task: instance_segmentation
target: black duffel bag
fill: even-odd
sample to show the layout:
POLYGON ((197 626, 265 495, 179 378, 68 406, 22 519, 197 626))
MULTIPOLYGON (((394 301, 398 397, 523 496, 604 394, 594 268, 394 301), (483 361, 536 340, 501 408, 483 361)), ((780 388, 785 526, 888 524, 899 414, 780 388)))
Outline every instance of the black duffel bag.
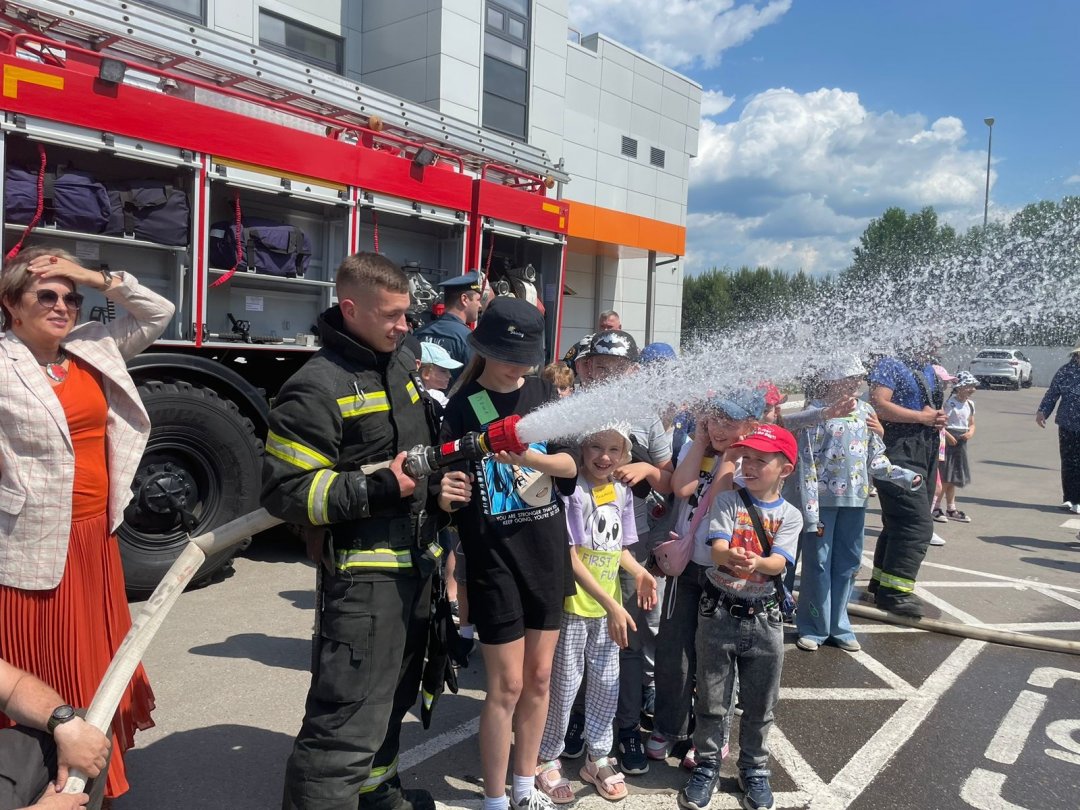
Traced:
POLYGON ((6 222, 23 225, 28 225, 34 217, 38 204, 38 174, 16 166, 10 166, 5 170, 4 185, 4 217, 6 222))
POLYGON ((235 267, 239 270, 290 278, 304 276, 307 271, 311 254, 311 242, 307 235, 298 227, 270 220, 244 217, 242 221, 241 234, 237 234, 236 222, 223 221, 211 225, 209 244, 209 259, 211 266, 228 269, 235 267), (242 249, 238 262, 237 249, 238 240, 242 249))
POLYGON ((109 224, 110 210, 109 197, 104 185, 87 172, 61 167, 57 172, 51 188, 51 195, 46 191, 46 197, 51 196, 53 204, 53 218, 57 229, 89 233, 103 233, 109 224))
POLYGON ((181 190, 165 182, 154 180, 134 180, 109 185, 108 193, 111 210, 107 233, 111 235, 128 235, 138 239, 171 246, 187 246, 190 239, 190 210, 187 195, 181 190))

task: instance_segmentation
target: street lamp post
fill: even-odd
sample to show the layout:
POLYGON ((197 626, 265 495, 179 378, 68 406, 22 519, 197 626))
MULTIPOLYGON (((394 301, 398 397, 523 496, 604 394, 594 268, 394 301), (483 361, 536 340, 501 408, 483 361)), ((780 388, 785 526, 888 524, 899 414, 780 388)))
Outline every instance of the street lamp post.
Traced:
POLYGON ((984 232, 987 227, 990 179, 991 156, 992 138, 992 128, 995 122, 994 118, 984 118, 984 122, 988 127, 989 132, 988 137, 987 162, 985 191, 984 204, 984 220, 983 222, 984 232))

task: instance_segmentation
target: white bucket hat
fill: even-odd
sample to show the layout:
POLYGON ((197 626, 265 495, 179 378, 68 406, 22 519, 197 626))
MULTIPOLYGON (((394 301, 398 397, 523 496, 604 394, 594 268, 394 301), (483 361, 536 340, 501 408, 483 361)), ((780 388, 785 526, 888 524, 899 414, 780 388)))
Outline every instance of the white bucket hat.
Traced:
POLYGON ((866 375, 866 368, 858 356, 852 354, 836 358, 822 368, 820 375, 820 379, 825 382, 830 382, 855 377, 860 377, 866 375))

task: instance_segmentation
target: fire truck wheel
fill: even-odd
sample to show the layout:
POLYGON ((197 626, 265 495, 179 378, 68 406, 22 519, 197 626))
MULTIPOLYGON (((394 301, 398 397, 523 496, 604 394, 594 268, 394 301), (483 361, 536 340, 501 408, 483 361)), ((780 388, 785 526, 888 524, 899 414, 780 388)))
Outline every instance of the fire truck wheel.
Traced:
MULTIPOLYGON (((244 416, 232 401, 222 398, 214 390, 178 380, 142 381, 138 388, 152 424, 148 443, 132 486, 134 497, 125 512, 125 520, 117 532, 129 594, 140 596, 153 590, 192 536, 199 534, 258 508, 263 448, 252 421, 244 416)), ((209 557, 192 582, 203 586, 225 567, 245 543, 209 557)))

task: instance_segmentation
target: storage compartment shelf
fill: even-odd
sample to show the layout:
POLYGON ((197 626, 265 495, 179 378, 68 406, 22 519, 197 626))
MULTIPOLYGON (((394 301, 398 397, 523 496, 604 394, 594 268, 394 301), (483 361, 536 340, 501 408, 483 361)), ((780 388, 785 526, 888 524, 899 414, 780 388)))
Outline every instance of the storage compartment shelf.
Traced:
POLYGON ((228 341, 206 340, 201 344, 201 348, 216 349, 233 349, 274 351, 303 352, 312 353, 319 350, 320 345, 308 346, 298 345, 294 343, 248 343, 237 341, 228 341))
MULTIPOLYGON (((37 235, 112 244, 181 253, 187 253, 187 246, 172 246, 138 239, 100 234, 63 230, 48 226, 38 225, 31 235, 30 239, 37 235)), ((25 230, 25 225, 13 223, 4 223, 4 229, 12 231, 20 231, 25 230)))
MULTIPOLYGON (((289 278, 238 270, 226 283, 261 289, 287 289, 302 286, 321 288, 333 288, 335 283, 304 278, 289 278)), ((230 271, 214 268, 207 270, 211 276, 223 276, 230 271)))

